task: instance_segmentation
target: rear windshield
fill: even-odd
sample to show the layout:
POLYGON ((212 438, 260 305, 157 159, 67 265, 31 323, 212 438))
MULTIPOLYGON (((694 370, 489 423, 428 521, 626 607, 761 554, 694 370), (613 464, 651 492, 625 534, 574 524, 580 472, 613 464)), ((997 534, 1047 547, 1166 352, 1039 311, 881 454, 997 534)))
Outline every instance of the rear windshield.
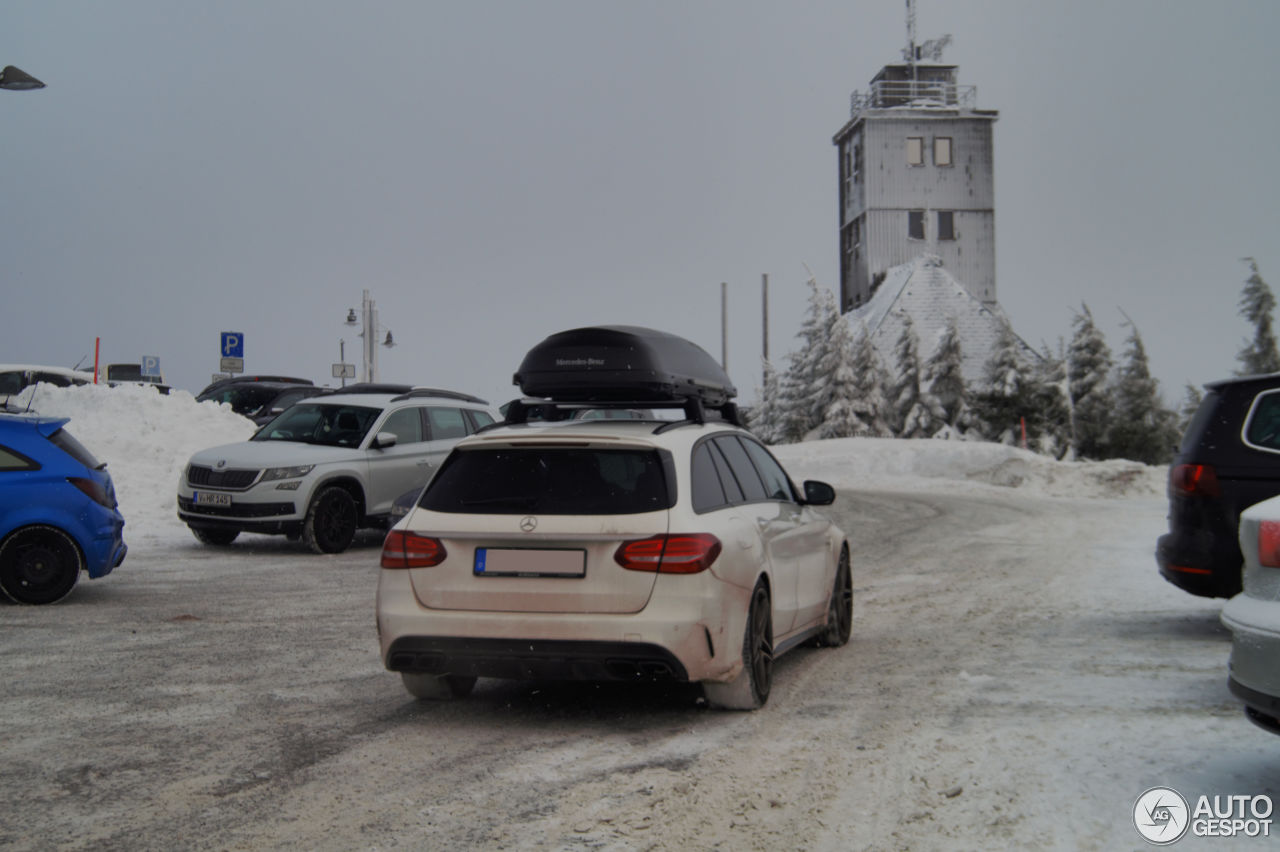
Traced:
POLYGON ((91 452, 69 433, 64 429, 60 429, 49 436, 50 442, 90 469, 98 469, 106 466, 95 458, 91 452))
POLYGON ((421 507, 438 512, 484 514, 605 515, 644 513, 669 508, 674 503, 666 484, 663 458, 657 450, 630 450, 569 447, 475 449, 454 452, 441 467, 420 500, 421 507))

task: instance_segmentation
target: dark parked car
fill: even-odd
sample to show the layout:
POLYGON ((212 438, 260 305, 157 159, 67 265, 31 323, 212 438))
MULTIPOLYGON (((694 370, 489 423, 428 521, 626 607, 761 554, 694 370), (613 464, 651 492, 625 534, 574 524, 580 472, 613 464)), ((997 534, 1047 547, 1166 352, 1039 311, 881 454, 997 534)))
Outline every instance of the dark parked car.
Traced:
POLYGON ((63 428, 66 418, 0 414, 0 589, 9 597, 22 604, 44 604, 56 602, 71 592, 83 570, 92 578, 104 576, 124 561, 127 549, 122 537, 124 519, 118 510, 113 483, 103 464, 63 428))
POLYGON ((243 374, 224 376, 213 381, 199 392, 198 397, 207 394, 215 389, 228 384, 239 384, 257 382, 272 382, 289 384, 308 385, 314 384, 311 380, 303 378, 275 375, 243 374))
POLYGON ((197 401, 215 401, 229 404, 235 412, 251 419, 259 426, 264 425, 299 400, 325 392, 324 388, 292 381, 251 381, 241 382, 227 382, 215 384, 196 397, 197 401))
POLYGON ((1242 591, 1243 556, 1237 538, 1241 511, 1280 493, 1280 373, 1223 380, 1206 385, 1206 395, 1187 429, 1169 472, 1169 532, 1158 539, 1156 554, 1160 572, 1169 582, 1191 593, 1209 597, 1230 597, 1242 591))

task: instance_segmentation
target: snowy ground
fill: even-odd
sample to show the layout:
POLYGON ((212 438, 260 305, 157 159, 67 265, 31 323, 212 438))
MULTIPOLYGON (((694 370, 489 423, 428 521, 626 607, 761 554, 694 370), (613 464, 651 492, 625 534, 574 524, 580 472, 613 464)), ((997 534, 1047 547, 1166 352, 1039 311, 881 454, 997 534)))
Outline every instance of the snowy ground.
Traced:
MULTIPOLYGON (((1164 523, 1164 471, 1130 463, 1060 463, 1007 447, 957 442, 842 440, 776 448, 795 477, 827 479, 841 491, 833 513, 855 545, 854 639, 845 649, 798 651, 780 660, 771 702, 753 715, 709 713, 692 694, 483 682, 468 701, 447 706, 414 704, 379 664, 372 624, 377 537, 338 557, 315 557, 281 538, 246 536, 227 552, 201 547, 173 516, 174 484, 190 452, 250 435, 249 422, 180 391, 165 399, 144 388, 41 390, 34 403, 42 413, 71 416, 70 430, 110 466, 125 517, 129 559, 107 578, 86 582, 56 608, 8 608, 0 718, 8 737, 0 791, 13 804, 0 824, 0 846, 98 848, 925 849, 1139 849, 1130 811, 1144 789, 1165 784, 1187 795, 1280 794, 1280 739, 1249 725, 1225 688, 1228 635, 1217 620, 1221 602, 1187 596, 1157 577, 1151 551, 1164 523)), ((1265 848, 1267 841, 1187 838, 1179 849, 1265 848)))

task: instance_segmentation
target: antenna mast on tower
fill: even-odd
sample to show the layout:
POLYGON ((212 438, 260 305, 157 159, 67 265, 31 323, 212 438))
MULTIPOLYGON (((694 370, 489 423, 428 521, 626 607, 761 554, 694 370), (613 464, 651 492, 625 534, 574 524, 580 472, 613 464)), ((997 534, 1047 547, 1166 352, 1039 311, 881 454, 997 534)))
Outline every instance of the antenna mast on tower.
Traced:
POLYGON ((915 63, 916 59, 916 49, 915 45, 916 33, 916 13, 914 0, 906 0, 906 16, 908 41, 907 46, 904 50, 904 56, 910 65, 912 81, 916 79, 915 63))
POLYGON ((910 78, 913 82, 917 80, 916 63, 924 57, 936 62, 941 61, 943 49, 951 43, 951 36, 947 34, 938 39, 931 39, 917 46, 916 41, 916 19, 915 0, 906 0, 908 44, 902 52, 910 67, 910 78))

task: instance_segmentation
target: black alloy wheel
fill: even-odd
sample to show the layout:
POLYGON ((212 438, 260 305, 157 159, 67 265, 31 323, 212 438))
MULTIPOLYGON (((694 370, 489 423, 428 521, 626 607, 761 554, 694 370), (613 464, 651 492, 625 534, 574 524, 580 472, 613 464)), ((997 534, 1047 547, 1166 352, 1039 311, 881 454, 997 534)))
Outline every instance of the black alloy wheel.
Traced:
POLYGON ((350 546, 357 528, 358 512, 356 502, 346 490, 337 486, 331 486, 324 489, 313 499, 304 521, 303 538, 313 551, 327 554, 340 553, 350 546))
POLYGON ((83 563, 79 548, 73 539, 61 530, 50 526, 40 525, 22 529, 10 536, 0 548, 0 590, 17 603, 36 605, 54 603, 69 594, 77 582, 83 563))
POLYGON ((774 657, 772 638, 771 603, 768 591, 762 583, 758 583, 753 592, 748 625, 744 641, 744 665, 750 668, 752 687, 760 706, 766 702, 771 690, 774 657))
POLYGON ((834 586, 829 605, 827 626, 820 637, 820 644, 827 647, 840 647, 847 643, 851 635, 853 599, 850 558, 848 550, 843 548, 838 564, 834 586))

